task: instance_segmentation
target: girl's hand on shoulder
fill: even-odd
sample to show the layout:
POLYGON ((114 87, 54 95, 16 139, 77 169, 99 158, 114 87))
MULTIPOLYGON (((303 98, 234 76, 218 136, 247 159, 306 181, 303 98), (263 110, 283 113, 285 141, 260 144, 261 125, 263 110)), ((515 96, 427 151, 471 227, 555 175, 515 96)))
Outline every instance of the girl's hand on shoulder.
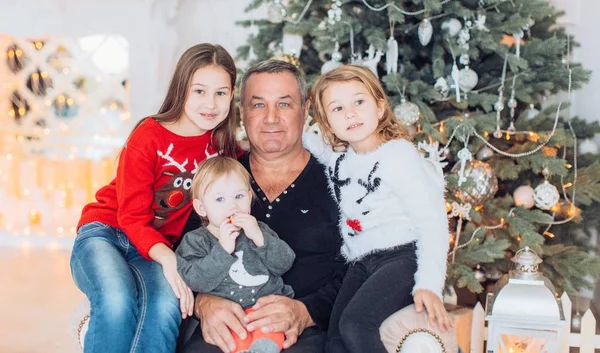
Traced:
POLYGON ((233 224, 238 227, 243 229, 247 237, 253 241, 257 247, 262 247, 264 244, 264 237, 262 232, 255 217, 249 214, 240 213, 233 216, 233 224))
POLYGON ((417 312, 421 312, 425 308, 429 317, 429 321, 432 326, 436 326, 436 320, 438 328, 443 332, 448 332, 454 327, 452 319, 446 310, 440 297, 431 291, 423 289, 417 289, 414 294, 414 298, 415 308, 417 312))
POLYGON ((229 223, 229 218, 222 223, 220 227, 219 242, 224 249, 230 254, 235 250, 236 240, 240 233, 239 229, 236 225, 229 223))

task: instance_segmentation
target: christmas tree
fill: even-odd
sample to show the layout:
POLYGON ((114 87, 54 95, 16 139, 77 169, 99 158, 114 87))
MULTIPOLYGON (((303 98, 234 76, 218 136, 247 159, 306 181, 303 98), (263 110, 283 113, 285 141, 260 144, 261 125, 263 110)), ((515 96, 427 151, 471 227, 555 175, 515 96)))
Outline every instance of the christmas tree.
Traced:
POLYGON ((560 291, 572 293, 592 286, 600 276, 600 261, 590 243, 591 234, 598 229, 600 209, 600 165, 596 147, 591 139, 600 129, 599 125, 570 116, 568 107, 571 91, 582 87, 591 73, 572 61, 569 53, 576 43, 556 21, 563 14, 543 0, 365 0, 351 1, 329 0, 253 0, 246 11, 268 5, 268 20, 241 21, 241 25, 258 29, 238 51, 239 58, 257 61, 275 57, 297 63, 311 82, 320 74, 346 63, 368 66, 382 80, 396 115, 428 158, 443 164, 448 184, 447 205, 452 233, 447 284, 476 293, 483 291, 482 283, 495 281, 512 267, 510 259, 518 249, 529 246, 544 259, 542 270, 560 291))

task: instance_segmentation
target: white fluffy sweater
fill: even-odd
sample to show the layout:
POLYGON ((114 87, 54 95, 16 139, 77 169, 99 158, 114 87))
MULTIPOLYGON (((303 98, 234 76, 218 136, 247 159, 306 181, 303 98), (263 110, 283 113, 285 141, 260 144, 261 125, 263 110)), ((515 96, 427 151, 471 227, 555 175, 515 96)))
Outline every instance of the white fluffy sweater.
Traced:
POLYGON ((344 153, 334 152, 329 145, 325 144, 320 136, 308 132, 303 139, 305 147, 322 163, 327 166, 330 185, 341 210, 340 229, 343 237, 342 254, 350 262, 359 260, 366 255, 382 250, 416 241, 417 247, 417 269, 413 291, 420 289, 430 290, 441 297, 445 279, 449 239, 448 224, 444 196, 444 178, 434 165, 421 156, 413 144, 403 139, 389 141, 374 151, 366 154, 356 153, 351 147, 344 153))

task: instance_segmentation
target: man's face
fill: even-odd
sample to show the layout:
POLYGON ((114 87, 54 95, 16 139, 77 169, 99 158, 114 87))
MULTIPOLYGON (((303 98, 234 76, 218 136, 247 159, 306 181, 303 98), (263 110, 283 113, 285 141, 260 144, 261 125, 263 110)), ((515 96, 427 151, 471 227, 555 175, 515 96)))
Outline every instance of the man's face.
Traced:
POLYGON ((248 80, 240 110, 242 118, 252 150, 261 153, 275 153, 284 154, 296 148, 301 148, 303 127, 308 113, 309 103, 306 103, 303 110, 301 106, 301 94, 296 80, 292 74, 288 72, 280 73, 261 73, 252 75, 248 80))

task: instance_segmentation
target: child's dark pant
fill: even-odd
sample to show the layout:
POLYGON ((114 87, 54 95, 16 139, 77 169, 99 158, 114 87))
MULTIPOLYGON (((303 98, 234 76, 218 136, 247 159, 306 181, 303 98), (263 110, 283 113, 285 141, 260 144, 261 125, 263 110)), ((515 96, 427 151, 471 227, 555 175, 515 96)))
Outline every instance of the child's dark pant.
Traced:
POLYGON ((349 267, 335 302, 331 316, 326 349, 326 353, 385 353, 386 351, 380 337, 379 328, 384 320, 397 311, 413 303, 413 297, 411 293, 415 284, 414 277, 417 268, 415 243, 410 243, 393 249, 381 251, 367 256, 349 267))

